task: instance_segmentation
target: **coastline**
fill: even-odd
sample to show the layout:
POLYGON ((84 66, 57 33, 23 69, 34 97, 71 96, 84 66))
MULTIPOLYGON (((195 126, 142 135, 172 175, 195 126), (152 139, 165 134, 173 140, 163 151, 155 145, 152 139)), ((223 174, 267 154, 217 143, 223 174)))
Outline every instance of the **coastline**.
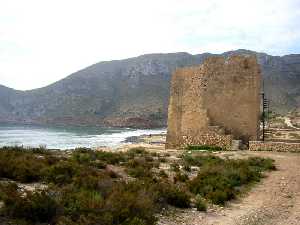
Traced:
POLYGON ((166 129, 142 129, 120 128, 111 128, 91 127, 87 128, 68 126, 63 127, 51 126, 50 127, 25 125, 21 126, 17 125, 10 125, 0 124, 0 146, 22 146, 26 148, 29 147, 37 148, 43 146, 44 148, 53 149, 69 150, 77 148, 89 148, 93 149, 103 147, 118 148, 125 144, 129 144, 129 139, 133 140, 130 142, 135 143, 132 137, 138 137, 142 135, 148 135, 163 134, 166 129))

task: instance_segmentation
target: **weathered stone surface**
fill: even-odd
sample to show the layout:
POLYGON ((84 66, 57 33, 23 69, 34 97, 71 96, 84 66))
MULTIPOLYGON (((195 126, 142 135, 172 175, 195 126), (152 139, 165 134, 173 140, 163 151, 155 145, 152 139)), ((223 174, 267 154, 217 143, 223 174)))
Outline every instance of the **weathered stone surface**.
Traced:
POLYGON ((250 141, 249 144, 249 150, 254 151, 269 151, 288 152, 300 152, 300 143, 296 143, 280 142, 270 142, 254 141, 250 141))
POLYGON ((257 140, 259 129, 260 99, 260 84, 261 78, 260 69, 255 56, 241 56, 235 55, 226 59, 223 57, 216 57, 208 58, 201 66, 188 67, 176 70, 172 77, 171 86, 171 91, 168 114, 168 127, 166 148, 176 148, 184 146, 188 144, 203 144, 216 145, 221 147, 230 148, 232 139, 240 139, 247 143, 250 140, 257 140))

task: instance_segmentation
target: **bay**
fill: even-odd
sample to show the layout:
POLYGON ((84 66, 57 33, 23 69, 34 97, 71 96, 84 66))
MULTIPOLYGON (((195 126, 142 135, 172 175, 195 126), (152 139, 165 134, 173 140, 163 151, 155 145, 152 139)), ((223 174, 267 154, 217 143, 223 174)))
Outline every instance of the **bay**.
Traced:
POLYGON ((51 149, 73 149, 79 147, 86 147, 90 148, 103 147, 117 147, 123 144, 126 138, 134 136, 165 133, 165 129, 141 129, 119 128, 88 127, 62 126, 45 126, 23 125, 0 124, 0 147, 7 146, 41 147, 42 146, 51 149))

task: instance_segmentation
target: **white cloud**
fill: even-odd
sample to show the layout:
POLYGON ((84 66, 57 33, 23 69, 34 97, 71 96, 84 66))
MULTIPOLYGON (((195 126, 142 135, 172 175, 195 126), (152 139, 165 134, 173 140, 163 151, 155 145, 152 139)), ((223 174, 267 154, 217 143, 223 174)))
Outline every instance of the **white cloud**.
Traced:
POLYGON ((32 0, 23 1, 13 0, 1 0, 0 5, 0 83, 19 89, 29 89, 43 86, 62 78, 71 73, 99 61, 125 58, 147 53, 186 51, 193 53, 210 52, 221 52, 239 48, 244 48, 266 52, 270 54, 287 54, 300 49, 299 43, 300 33, 299 25, 300 17, 300 5, 299 0, 253 0, 249 1, 233 0, 162 0, 154 0, 150 1, 140 0, 119 1, 115 0, 106 1, 102 0, 54 0, 50 1, 32 0))

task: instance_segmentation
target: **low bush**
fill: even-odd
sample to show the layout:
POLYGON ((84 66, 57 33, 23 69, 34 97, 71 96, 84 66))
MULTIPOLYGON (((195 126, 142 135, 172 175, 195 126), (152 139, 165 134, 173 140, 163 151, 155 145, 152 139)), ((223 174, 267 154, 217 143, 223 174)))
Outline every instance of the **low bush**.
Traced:
POLYGON ((35 149, 26 149, 19 147, 13 147, 9 148, 5 147, 0 149, 0 177, 6 178, 26 183, 31 182, 35 182, 41 180, 43 175, 42 170, 46 167, 56 162, 55 158, 47 155, 43 152, 44 155, 40 155, 40 152, 36 153, 35 149))
POLYGON ((186 208, 190 207, 190 196, 187 192, 187 190, 171 185, 170 184, 166 191, 163 193, 163 197, 165 198, 167 203, 173 206, 181 208, 186 208))
POLYGON ((110 224, 131 224, 131 222, 135 222, 136 224, 139 220, 146 224, 150 225, 155 223, 156 219, 154 215, 157 210, 150 192, 146 191, 141 185, 141 188, 136 188, 139 184, 132 183, 128 185, 117 186, 119 187, 114 189, 114 190, 108 198, 106 202, 105 207, 106 211, 111 213, 113 215, 112 220, 110 224))
POLYGON ((218 146, 201 145, 188 145, 186 148, 186 150, 199 150, 214 151, 221 151, 224 149, 218 146))
POLYGON ((252 157, 248 159, 248 161, 249 165, 256 168, 260 170, 276 170, 276 166, 274 164, 274 160, 273 160, 269 158, 252 157))
POLYGON ((251 158, 247 160, 222 160, 221 163, 211 163, 205 164, 200 170, 196 178, 195 178, 189 182, 189 186, 191 191, 195 194, 199 194, 203 197, 210 200, 213 204, 224 205, 226 201, 230 200, 236 197, 239 193, 239 187, 253 183, 258 181, 263 177, 261 172, 267 170, 276 168, 272 166, 272 160, 266 159, 257 159, 251 158))
POLYGON ((203 202, 203 198, 199 195, 197 195, 195 201, 196 199, 195 204, 195 205, 198 211, 206 211, 207 209, 207 207, 204 201, 203 202))
POLYGON ((179 164, 174 162, 175 163, 171 163, 170 165, 170 169, 175 172, 179 172, 180 170, 180 165, 179 164))
POLYGON ((153 175, 152 171, 151 173, 152 168, 159 168, 159 163, 158 161, 154 161, 152 157, 151 156, 152 160, 149 160, 148 156, 146 155, 142 156, 136 156, 132 159, 128 159, 130 160, 124 165, 126 166, 127 170, 126 170, 129 175, 136 178, 141 178, 152 177, 153 175))
POLYGON ((132 148, 127 151, 127 155, 131 158, 134 158, 136 156, 144 156, 149 154, 145 149, 144 147, 135 147, 133 148, 132 148))
POLYGON ((208 154, 202 154, 198 155, 188 154, 183 155, 181 160, 171 165, 172 170, 176 172, 174 178, 174 183, 169 180, 165 171, 157 169, 159 165, 159 158, 147 152, 142 148, 131 149, 128 153, 118 153, 98 152, 83 148, 77 149, 69 156, 57 157, 42 150, 26 150, 22 148, 15 149, 0 149, 0 177, 15 179, 19 181, 43 181, 49 186, 48 190, 31 192, 20 190, 16 184, 10 183, 0 185, 0 200, 5 203, 1 210, 3 215, 17 221, 17 224, 38 224, 43 223, 65 225, 84 225, 88 224, 111 225, 153 225, 156 221, 155 215, 164 207, 171 205, 175 207, 184 208, 190 207, 191 199, 195 198, 195 205, 199 211, 206 211, 206 200, 216 204, 222 205, 227 201, 237 196, 241 187, 260 180, 263 171, 276 169, 272 160, 254 157, 247 160, 236 160, 224 159, 208 154), (131 176, 138 179, 124 180, 111 170, 109 164, 117 165, 124 169, 131 176), (190 180, 180 169, 181 165, 185 171, 190 171, 192 166, 199 167, 198 176, 190 180), (26 159, 26 163, 21 162, 26 159))
POLYGON ((75 163, 68 161, 63 161, 44 169, 43 173, 46 181, 49 182, 56 184, 61 184, 59 185, 71 183, 72 180, 75 175, 78 174, 81 169, 79 165, 76 163, 75 163))
POLYGON ((120 162, 124 162, 125 160, 124 154, 120 153, 116 153, 101 151, 97 151, 95 152, 96 156, 96 159, 102 161, 106 162, 108 164, 119 164, 120 162))
POLYGON ((180 182, 184 182, 183 183, 189 180, 189 178, 187 174, 183 173, 182 173, 179 171, 178 173, 177 171, 174 177, 174 183, 180 182))
POLYGON ((150 183, 149 187, 146 189, 153 195, 154 199, 155 202, 161 207, 165 207, 168 205, 170 205, 181 208, 186 208, 190 207, 191 202, 190 198, 191 200, 190 192, 183 186, 174 185, 173 183, 169 183, 169 182, 165 180, 161 180, 161 181, 154 183, 150 183))
POLYGON ((196 166, 201 167, 206 165, 217 164, 221 164, 225 161, 219 157, 212 155, 197 155, 185 154, 181 156, 186 166, 196 166))
POLYGON ((115 153, 103 151, 94 151, 90 149, 84 148, 77 148, 72 154, 72 158, 77 162, 81 164, 91 164, 95 163, 95 161, 101 162, 107 164, 118 164, 125 161, 124 154, 120 153, 115 153))
POLYGON ((1 185, 2 192, 1 197, 5 205, 3 210, 4 214, 8 216, 13 218, 25 220, 33 222, 49 222, 51 223, 57 214, 58 207, 57 203, 51 195, 49 191, 45 190, 40 192, 36 191, 37 192, 26 192, 25 195, 19 190, 16 184, 1 185))

